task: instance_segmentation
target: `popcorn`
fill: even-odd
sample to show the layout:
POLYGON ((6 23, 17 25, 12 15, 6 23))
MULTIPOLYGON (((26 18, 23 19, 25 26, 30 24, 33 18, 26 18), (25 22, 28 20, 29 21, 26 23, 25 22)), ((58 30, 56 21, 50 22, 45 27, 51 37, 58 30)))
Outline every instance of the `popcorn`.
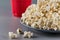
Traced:
POLYGON ((60 2, 60 0, 57 0, 57 2, 60 2))
POLYGON ((39 27, 37 23, 38 22, 35 22, 30 26, 34 28, 39 28, 39 27))
POLYGON ((17 34, 13 33, 14 32, 9 32, 9 38, 13 39, 18 38, 17 34))
POLYGON ((60 15, 60 10, 58 10, 58 14, 60 15))
POLYGON ((33 4, 27 7, 29 8, 26 9, 26 13, 27 12, 30 13, 28 12, 33 13, 35 10, 36 12, 37 7, 36 9, 36 4, 33 4))
POLYGON ((47 6, 46 7, 46 11, 50 11, 50 5, 49 5, 47 6))
POLYGON ((34 28, 41 29, 41 28, 49 30, 49 29, 60 30, 60 26, 59 28, 60 24, 59 22, 60 20, 60 0, 37 0, 37 4, 33 4, 28 7, 25 12, 22 16, 21 19, 28 25, 29 25, 34 28), (55 24, 56 26, 57 27, 54 26, 55 24), (58 27, 58 25, 59 25, 59 26, 58 27))
POLYGON ((20 29, 22 28, 18 28, 17 30, 17 34, 23 34, 22 30, 20 29))
POLYGON ((29 30, 29 32, 25 31, 23 37, 26 38, 31 38, 33 36, 33 32, 32 34, 29 30))

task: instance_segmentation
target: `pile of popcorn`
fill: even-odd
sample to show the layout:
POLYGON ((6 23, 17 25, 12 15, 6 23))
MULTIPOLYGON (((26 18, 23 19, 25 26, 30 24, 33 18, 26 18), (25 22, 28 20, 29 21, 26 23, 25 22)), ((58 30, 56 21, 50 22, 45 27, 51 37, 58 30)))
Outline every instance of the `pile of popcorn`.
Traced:
POLYGON ((34 28, 48 30, 52 29, 55 30, 60 30, 60 0, 37 0, 37 4, 31 4, 22 15, 21 20, 21 21, 27 25, 28 25, 34 28))
POLYGON ((20 28, 18 28, 16 32, 18 33, 10 32, 8 34, 10 39, 16 39, 22 36, 19 36, 22 34, 24 38, 32 38, 34 36, 33 33, 34 32, 26 31, 22 32, 22 29, 20 28))

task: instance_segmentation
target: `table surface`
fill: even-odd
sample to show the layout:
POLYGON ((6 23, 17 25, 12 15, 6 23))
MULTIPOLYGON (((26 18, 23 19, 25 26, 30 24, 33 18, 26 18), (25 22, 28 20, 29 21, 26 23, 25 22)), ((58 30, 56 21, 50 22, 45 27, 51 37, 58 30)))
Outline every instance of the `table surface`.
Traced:
MULTIPOLYGON (((30 29, 26 28, 25 28, 21 26, 19 20, 20 22, 20 18, 14 17, 12 15, 10 3, 10 0, 0 0, 0 40, 60 40, 60 34, 51 34, 39 32, 38 34, 38 32, 34 32, 35 37, 30 39, 26 38, 23 38, 22 34, 18 39, 9 39, 8 34, 8 32, 15 32, 16 34, 16 29, 20 27, 21 29, 22 27, 23 31, 26 31, 30 29)), ((33 0, 33 2, 34 2, 34 1, 33 0)))

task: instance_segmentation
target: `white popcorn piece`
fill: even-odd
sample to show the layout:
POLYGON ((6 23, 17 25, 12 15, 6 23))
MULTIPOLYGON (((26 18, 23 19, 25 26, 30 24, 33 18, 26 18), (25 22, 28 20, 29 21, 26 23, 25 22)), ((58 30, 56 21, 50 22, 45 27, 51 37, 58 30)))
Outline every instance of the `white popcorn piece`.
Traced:
POLYGON ((58 4, 57 6, 57 3, 54 3, 54 8, 57 8, 58 4))
POLYGON ((37 16, 40 17, 45 15, 41 12, 38 11, 34 12, 34 16, 37 16))
POLYGON ((29 30, 29 32, 25 31, 23 37, 26 38, 31 38, 33 36, 33 32, 32 34, 29 30))
POLYGON ((58 27, 55 26, 58 26, 54 24, 50 25, 53 27, 50 27, 56 31, 58 27))
POLYGON ((26 25, 31 25, 32 22, 30 21, 25 21, 26 25))
POLYGON ((9 32, 9 38, 13 39, 18 38, 17 34, 13 33, 14 32, 9 32))
POLYGON ((31 11, 36 10, 36 6, 37 8, 36 4, 31 4, 33 5, 27 6, 29 7, 25 10, 29 11, 33 10, 31 11))
POLYGON ((47 6, 46 7, 46 11, 50 11, 50 5, 49 5, 47 6))
POLYGON ((23 37, 25 37, 23 38, 28 37, 28 35, 26 31, 25 30, 23 37))
POLYGON ((34 22, 31 26, 31 27, 39 29, 39 27, 38 24, 39 26, 38 22, 34 22))
POLYGON ((33 35, 34 34, 29 31, 28 34, 28 38, 31 38, 33 35))
POLYGON ((17 34, 23 34, 22 29, 20 28, 17 29, 17 34))
POLYGON ((7 33, 9 34, 9 37, 14 33, 12 32, 7 33))
POLYGON ((15 38, 18 38, 18 35, 14 33, 13 35, 15 35, 15 38))
POLYGON ((35 28, 35 24, 34 22, 31 26, 31 27, 35 28))
POLYGON ((55 26, 54 28, 55 32, 57 29, 55 26))
POLYGON ((25 13, 22 13, 22 16, 25 16, 25 13))
POLYGON ((27 25, 30 23, 26 22, 26 26, 27 25))
POLYGON ((53 17, 59 17, 59 14, 57 13, 52 14, 55 16, 53 17))

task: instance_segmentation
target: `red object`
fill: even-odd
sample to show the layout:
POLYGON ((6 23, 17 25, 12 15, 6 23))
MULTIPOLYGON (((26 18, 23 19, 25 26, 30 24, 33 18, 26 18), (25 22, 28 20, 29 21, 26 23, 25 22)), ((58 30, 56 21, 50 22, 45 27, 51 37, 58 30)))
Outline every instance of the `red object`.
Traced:
POLYGON ((31 4, 31 0, 11 0, 12 11, 13 15, 17 17, 21 17, 22 13, 25 12, 26 8, 31 4))

